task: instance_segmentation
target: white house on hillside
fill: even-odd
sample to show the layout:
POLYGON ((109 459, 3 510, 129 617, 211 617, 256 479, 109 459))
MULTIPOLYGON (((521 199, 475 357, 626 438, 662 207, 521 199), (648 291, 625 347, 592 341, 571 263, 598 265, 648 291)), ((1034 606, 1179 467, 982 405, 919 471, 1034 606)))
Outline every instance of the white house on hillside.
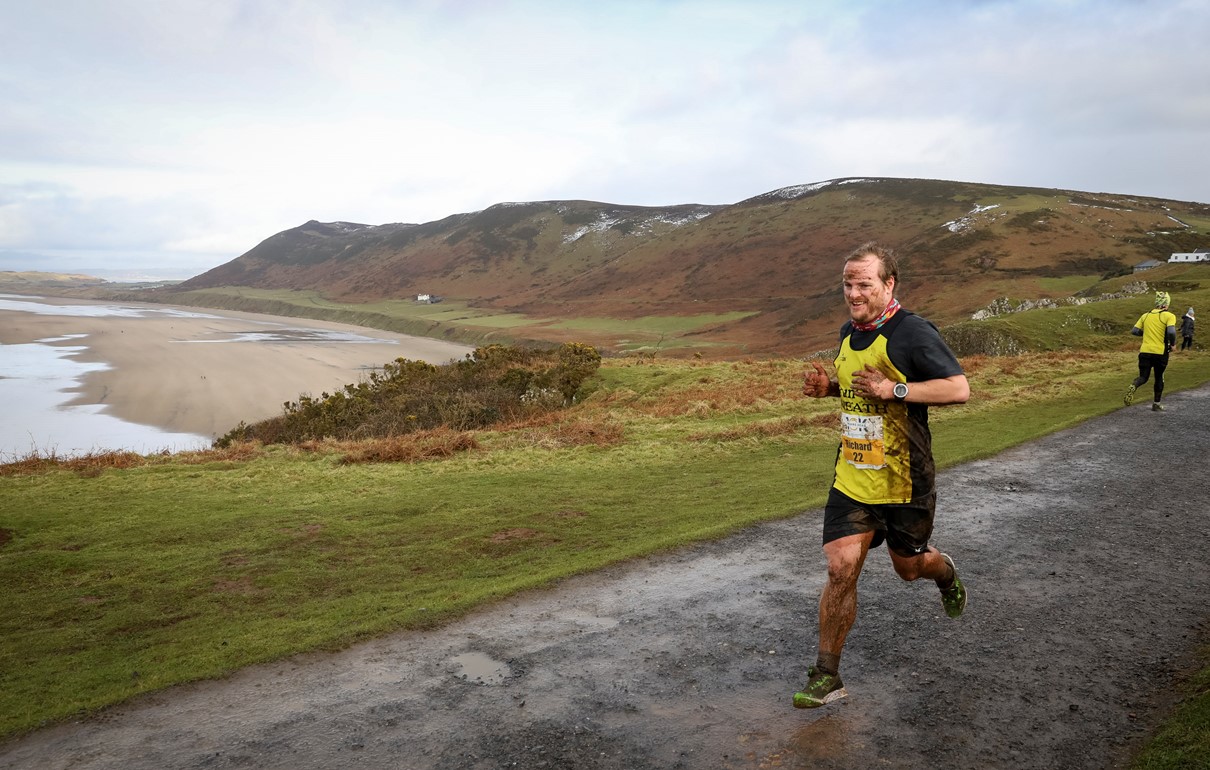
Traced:
POLYGON ((1186 262, 1210 262, 1210 249, 1200 249, 1187 253, 1172 253, 1168 261, 1169 263, 1186 262))

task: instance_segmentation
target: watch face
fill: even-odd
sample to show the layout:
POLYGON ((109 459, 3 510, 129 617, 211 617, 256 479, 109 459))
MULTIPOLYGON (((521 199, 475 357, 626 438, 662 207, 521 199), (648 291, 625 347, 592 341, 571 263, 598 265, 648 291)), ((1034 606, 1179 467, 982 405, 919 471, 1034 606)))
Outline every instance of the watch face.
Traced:
POLYGON ((905 398, 908 394, 908 386, 904 383, 896 383, 893 389, 893 393, 896 398, 905 398))

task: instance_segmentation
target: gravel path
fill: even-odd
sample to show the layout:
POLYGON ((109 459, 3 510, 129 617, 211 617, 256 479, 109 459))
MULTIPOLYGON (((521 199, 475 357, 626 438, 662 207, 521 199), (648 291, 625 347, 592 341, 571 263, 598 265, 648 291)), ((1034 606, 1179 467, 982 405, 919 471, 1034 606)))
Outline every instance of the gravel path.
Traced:
POLYGON ((859 617, 846 649, 843 673, 850 698, 820 710, 796 711, 789 702, 815 652, 816 603, 825 566, 819 548, 820 511, 744 531, 732 538, 609 569, 501 603, 438 631, 398 634, 333 654, 309 655, 137 699, 86 721, 57 725, 0 746, 0 768, 417 768, 908 768, 1115 768, 1123 766, 1172 701, 1172 684, 1187 670, 1194 647, 1210 639, 1210 574, 1204 553, 1210 530, 1210 484, 1201 468, 1184 473, 1177 457, 1210 457, 1210 387, 1169 395, 1167 413, 1153 413, 1145 403, 941 475, 936 543, 953 555, 972 594, 966 616, 946 619, 932 584, 904 584, 895 577, 883 548, 872 553, 861 583, 859 617))

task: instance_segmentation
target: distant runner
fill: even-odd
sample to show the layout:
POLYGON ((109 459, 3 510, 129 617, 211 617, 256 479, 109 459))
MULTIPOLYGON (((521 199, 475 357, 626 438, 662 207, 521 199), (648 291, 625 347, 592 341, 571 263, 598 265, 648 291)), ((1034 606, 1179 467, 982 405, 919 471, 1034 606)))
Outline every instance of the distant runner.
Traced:
POLYGON ((1124 399, 1126 406, 1133 402, 1136 389, 1147 382, 1153 369, 1155 375, 1152 411, 1164 411, 1161 401, 1164 388, 1164 373, 1169 361, 1169 354, 1175 345, 1176 337, 1176 316, 1168 310, 1171 300, 1168 292, 1158 291, 1155 296, 1154 308, 1141 316, 1131 330, 1132 335, 1143 337, 1138 356, 1139 375, 1127 389, 1124 399))
POLYGON ((838 671, 844 642, 856 618, 858 579, 869 549, 886 541, 895 572, 906 581, 928 578, 936 582, 946 614, 957 619, 966 607, 968 593, 956 572, 952 558, 929 545, 935 510, 935 473, 927 406, 966 403, 971 390, 960 364, 932 323, 902 308, 893 295, 898 279, 898 263, 893 251, 869 242, 845 258, 843 289, 851 320, 842 325, 834 381, 818 361, 804 376, 803 394, 814 398, 839 397, 841 406, 841 441, 824 518, 822 547, 828 563, 828 576, 819 602, 819 654, 803 688, 792 697, 796 708, 816 708, 847 696, 838 671))
POLYGON ((1194 335, 1195 323, 1194 307, 1189 307, 1186 313, 1182 318, 1180 330, 1182 337, 1181 351, 1192 348, 1194 335))

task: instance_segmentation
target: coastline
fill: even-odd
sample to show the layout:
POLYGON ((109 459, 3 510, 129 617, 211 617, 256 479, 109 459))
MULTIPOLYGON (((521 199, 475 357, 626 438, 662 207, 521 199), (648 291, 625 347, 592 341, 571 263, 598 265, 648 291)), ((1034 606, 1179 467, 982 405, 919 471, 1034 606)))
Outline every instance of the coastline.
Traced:
POLYGON ((85 346, 75 357, 77 361, 104 364, 107 368, 85 374, 67 405, 100 405, 106 413, 124 421, 152 426, 163 430, 219 438, 242 421, 250 423, 280 414, 283 404, 304 394, 319 395, 359 381, 366 372, 401 357, 439 364, 460 358, 473 349, 465 345, 336 323, 240 312, 178 307, 129 302, 118 303, 47 297, 8 297, 63 308, 64 314, 0 308, 0 344, 40 343, 55 346, 85 346), (131 310, 117 315, 73 313, 73 309, 116 308, 131 310))

